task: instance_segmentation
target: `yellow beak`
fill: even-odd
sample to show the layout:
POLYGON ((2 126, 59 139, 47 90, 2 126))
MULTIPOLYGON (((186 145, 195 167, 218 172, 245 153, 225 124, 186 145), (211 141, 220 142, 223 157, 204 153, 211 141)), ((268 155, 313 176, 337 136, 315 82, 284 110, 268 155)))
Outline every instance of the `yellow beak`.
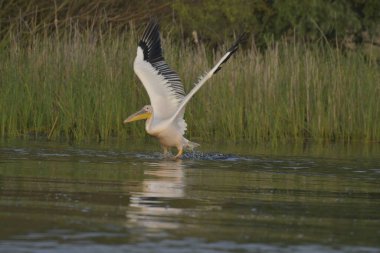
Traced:
POLYGON ((123 121, 124 124, 135 121, 140 120, 147 119, 151 117, 151 113, 147 112, 143 109, 131 115, 123 121))

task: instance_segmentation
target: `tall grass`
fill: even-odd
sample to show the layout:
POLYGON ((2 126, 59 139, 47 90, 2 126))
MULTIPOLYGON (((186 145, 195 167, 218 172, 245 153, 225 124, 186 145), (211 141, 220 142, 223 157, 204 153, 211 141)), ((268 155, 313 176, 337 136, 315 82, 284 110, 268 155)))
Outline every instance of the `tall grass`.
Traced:
MULTIPOLYGON (((380 66, 370 59, 357 52, 348 52, 322 45, 307 45, 300 43, 279 42, 271 44, 266 51, 257 51, 254 45, 238 52, 213 79, 199 91, 188 105, 185 117, 188 124, 188 137, 205 141, 223 141, 270 142, 311 139, 316 140, 363 140, 368 142, 380 140, 380 66)), ((19 30, 12 31, 0 43, 0 136, 45 136, 50 139, 63 139, 78 140, 93 139, 102 140, 117 136, 121 140, 145 136, 144 123, 135 123, 124 126, 121 121, 127 116, 149 102, 146 92, 133 72, 133 64, 138 39, 137 32, 132 29, 124 33, 97 33, 95 28, 82 30, 74 25, 61 34, 39 33, 24 37, 19 30)), ((196 47, 186 42, 175 43, 168 36, 164 36, 163 43, 165 57, 170 66, 180 74, 188 92, 198 76, 211 67, 229 45, 229 42, 214 53, 202 46, 196 47)))

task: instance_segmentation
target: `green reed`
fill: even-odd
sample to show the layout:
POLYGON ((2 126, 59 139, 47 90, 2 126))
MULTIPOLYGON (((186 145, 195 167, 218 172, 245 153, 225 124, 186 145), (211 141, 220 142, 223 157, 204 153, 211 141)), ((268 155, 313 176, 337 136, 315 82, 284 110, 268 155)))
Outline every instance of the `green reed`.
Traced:
MULTIPOLYGON (((188 124, 187 137, 201 141, 223 141, 272 142, 309 139, 318 140, 350 140, 380 141, 380 66, 369 56, 364 56, 359 52, 343 52, 339 49, 321 45, 308 45, 300 43, 279 42, 271 44, 266 51, 259 51, 253 46, 240 51, 199 91, 188 105, 185 117, 188 124)), ((50 139, 84 140, 89 139, 105 140, 114 136, 122 140, 145 136, 144 123, 140 122, 122 125, 123 119, 149 102, 148 96, 133 71, 133 63, 138 39, 137 32, 133 30, 123 33, 97 33, 95 29, 80 30, 74 26, 59 34, 38 33, 25 37, 16 30, 8 34, 0 44, 0 136, 45 136, 50 139)), ((202 46, 195 46, 190 42, 175 43, 165 35, 163 39, 165 57, 170 66, 179 73, 187 91, 191 89, 198 76, 208 70, 224 52, 230 42, 214 52, 202 46)))

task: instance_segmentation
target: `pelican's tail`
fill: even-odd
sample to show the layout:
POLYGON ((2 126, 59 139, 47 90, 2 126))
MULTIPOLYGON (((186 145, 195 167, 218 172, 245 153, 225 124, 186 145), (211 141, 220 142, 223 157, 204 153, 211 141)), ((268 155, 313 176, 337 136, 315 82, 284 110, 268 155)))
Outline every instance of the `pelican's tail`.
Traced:
POLYGON ((200 144, 193 142, 190 141, 186 139, 185 138, 186 142, 184 146, 183 146, 184 148, 192 151, 194 149, 200 146, 200 144))

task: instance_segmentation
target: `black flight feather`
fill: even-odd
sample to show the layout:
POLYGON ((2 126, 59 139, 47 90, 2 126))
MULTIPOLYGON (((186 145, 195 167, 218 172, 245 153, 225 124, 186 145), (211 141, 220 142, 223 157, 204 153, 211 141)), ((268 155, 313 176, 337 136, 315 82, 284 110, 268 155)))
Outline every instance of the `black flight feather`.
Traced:
POLYGON ((144 60, 148 62, 157 70, 159 75, 162 75, 167 82, 167 84, 170 88, 175 94, 178 99, 182 99, 185 95, 184 89, 180 79, 177 73, 171 69, 165 61, 162 55, 161 40, 160 41, 159 25, 156 19, 152 19, 147 26, 141 39, 137 45, 143 50, 144 60))
POLYGON ((248 36, 248 34, 246 33, 242 33, 239 37, 234 43, 227 51, 228 55, 224 60, 214 72, 213 74, 215 74, 221 69, 221 65, 225 63, 238 49, 240 44, 247 40, 248 36))

